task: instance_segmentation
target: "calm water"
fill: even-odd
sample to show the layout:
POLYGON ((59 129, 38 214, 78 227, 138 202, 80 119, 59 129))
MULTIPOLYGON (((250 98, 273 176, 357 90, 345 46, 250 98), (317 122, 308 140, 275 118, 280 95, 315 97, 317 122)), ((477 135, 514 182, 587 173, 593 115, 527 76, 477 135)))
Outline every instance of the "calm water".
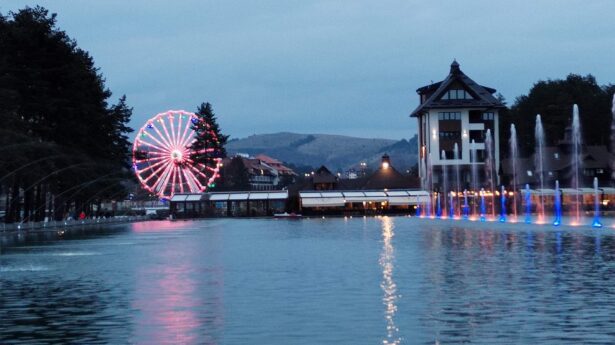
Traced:
POLYGON ((82 344, 100 343, 271 344, 377 344, 390 343, 423 344, 479 343, 484 344, 572 344, 615 343, 615 230, 541 227, 427 220, 386 218, 279 220, 229 219, 196 221, 138 223, 93 231, 4 239, 0 264, 0 344, 72 342, 82 344))

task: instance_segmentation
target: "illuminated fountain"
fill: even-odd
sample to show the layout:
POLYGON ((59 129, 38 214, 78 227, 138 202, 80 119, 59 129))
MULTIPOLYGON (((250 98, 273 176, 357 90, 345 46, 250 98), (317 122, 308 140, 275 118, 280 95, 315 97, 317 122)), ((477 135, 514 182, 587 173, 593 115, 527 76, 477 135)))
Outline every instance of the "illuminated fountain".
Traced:
POLYGON ((594 216, 592 224, 592 226, 597 228, 601 228, 602 226, 600 219, 600 199, 598 187, 598 181, 597 177, 594 177, 593 183, 594 191, 594 216))
POLYGON ((555 218, 553 222, 554 227, 555 226, 559 226, 561 223, 561 197, 559 185, 559 181, 557 179, 555 182, 554 209, 554 214, 555 218))
MULTIPOLYGON (((573 107, 571 125, 566 137, 570 146, 570 175, 564 176, 570 183, 570 188, 560 188, 559 180, 555 181, 555 194, 545 188, 545 183, 551 184, 546 147, 546 137, 540 114, 536 115, 534 134, 535 139, 534 168, 533 173, 528 169, 528 176, 535 176, 536 191, 532 191, 527 183, 523 189, 518 186, 523 177, 519 174, 520 164, 518 135, 514 124, 510 124, 510 137, 508 141, 510 152, 510 184, 497 186, 498 182, 496 173, 494 139, 491 129, 486 129, 484 146, 485 154, 483 165, 474 140, 470 140, 469 157, 471 172, 470 189, 463 188, 460 161, 461 154, 458 143, 453 144, 452 160, 448 159, 444 150, 440 152, 441 157, 442 177, 438 192, 434 193, 433 200, 427 201, 435 204, 432 210, 439 218, 466 219, 485 221, 518 222, 520 216, 524 213, 524 222, 528 224, 577 225, 583 224, 584 193, 588 199, 586 207, 590 205, 589 196, 592 190, 583 187, 582 141, 579 108, 575 103, 573 107), (570 209, 570 221, 564 220, 562 214, 570 209), (479 169, 482 164, 484 171, 484 180, 480 180, 479 169), (452 172, 456 175, 449 181, 448 176, 452 172), (453 170, 449 171, 449 165, 455 165, 453 170), (496 211, 500 215, 496 219, 496 211), (535 218, 531 212, 537 213, 535 218), (547 218, 553 217, 551 222, 547 218)), ((598 181, 596 177, 593 182, 593 192, 594 213, 593 220, 590 224, 595 227, 602 227, 600 212, 602 192, 598 187, 598 181)), ((613 95, 613 105, 612 142, 615 142, 615 95, 613 95)), ((434 172, 426 172, 427 177, 434 172)), ((554 159, 560 158, 555 154, 554 159)), ((612 148, 615 152, 615 143, 612 148)), ((615 174, 611 177, 615 180, 615 174)))
POLYGON ((537 114, 536 118, 535 133, 536 146, 537 150, 535 154, 535 159, 536 169, 539 174, 540 188, 540 201, 538 213, 539 221, 544 221, 544 197, 543 193, 544 189, 544 149, 545 145, 544 130, 542 125, 541 116, 537 114))
POLYGON ((529 186, 529 184, 526 184, 525 187, 525 196, 524 194, 525 200, 525 223, 530 225, 531 221, 531 192, 529 186))
POLYGON ((467 190, 464 190, 463 193, 464 202, 463 209, 463 219, 466 219, 466 221, 469 217, 469 207, 468 203, 467 190))
MULTIPOLYGON (((573 106, 572 133, 572 152, 571 158, 572 160, 571 165, 574 169, 573 174, 573 187, 578 191, 580 187, 579 172, 582 167, 581 166, 582 163, 580 159, 581 141, 580 123, 579 118, 579 112, 578 107, 575 103, 573 106)), ((580 224, 580 193, 577 192, 575 196, 576 196, 575 204, 576 210, 576 224, 580 224)))
POLYGON ((502 222, 506 222, 506 192, 503 185, 502 187, 501 185, 501 189, 500 200, 501 198, 500 216, 499 221, 502 222))
MULTIPOLYGON (((455 174, 456 186, 455 195, 458 196, 460 195, 460 181, 459 160, 459 150, 457 142, 456 144, 455 142, 454 147, 455 174)), ((458 214, 457 212, 452 212, 451 214, 458 214)), ((456 211, 457 210, 453 208, 454 211, 456 211)))
POLYGON ((481 187, 480 194, 480 221, 484 222, 486 220, 485 215, 486 211, 485 200, 485 190, 482 188, 481 187))
POLYGON ((517 170, 516 168, 518 156, 518 147, 516 129, 514 124, 511 124, 510 131, 511 136, 509 140, 510 150, 510 156, 512 167, 512 180, 513 202, 513 212, 515 220, 517 219, 517 201, 516 197, 517 175, 517 170))
POLYGON ((487 155, 487 158, 485 162, 485 167, 487 174, 487 180, 489 181, 491 194, 491 211, 492 219, 495 219, 495 178, 494 174, 495 166, 494 168, 493 145, 492 135, 490 129, 487 129, 486 134, 485 143, 485 147, 487 155))
POLYGON ((455 212, 454 199, 455 192, 451 191, 450 193, 449 191, 449 216, 452 220, 455 216, 455 212))
POLYGON ((476 141, 472 140, 470 155, 471 163, 471 171, 472 185, 471 187, 474 192, 473 199, 473 209, 472 213, 475 218, 477 217, 477 207, 476 196, 478 189, 478 168, 477 151, 475 147, 475 142, 476 141))
MULTIPOLYGON (((442 193, 445 197, 444 203, 446 203, 447 190, 448 178, 447 173, 448 167, 445 163, 442 166, 442 193)), ((442 150, 441 153, 441 160, 444 161, 446 160, 446 155, 444 150, 442 150)), ((446 215, 446 204, 444 208, 445 213, 446 215)))

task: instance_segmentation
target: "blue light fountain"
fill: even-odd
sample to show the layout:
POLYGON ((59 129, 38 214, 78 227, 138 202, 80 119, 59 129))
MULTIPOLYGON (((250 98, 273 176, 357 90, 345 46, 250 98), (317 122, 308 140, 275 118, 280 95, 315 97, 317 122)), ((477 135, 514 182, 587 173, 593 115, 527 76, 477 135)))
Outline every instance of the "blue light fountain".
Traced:
POLYGON ((501 185, 501 191, 500 198, 501 202, 500 215, 499 221, 503 223, 506 222, 506 192, 503 185, 502 187, 501 185))
POLYGON ((593 183, 594 189, 594 218, 592 223, 592 227, 596 228, 600 228, 602 227, 602 223, 600 221, 600 209, 599 211, 600 204, 598 188, 598 181, 597 177, 594 177, 593 183))
POLYGON ((531 194, 529 186, 529 184, 525 184, 525 196, 524 194, 525 201, 525 223, 527 224, 531 224, 531 194))
POLYGON ((554 210, 555 214, 555 218, 553 222, 554 227, 555 226, 559 226, 561 223, 561 196, 559 186, 559 182, 557 179, 555 182, 554 210))
POLYGON ((481 188, 480 195, 480 221, 483 222, 486 220, 485 215, 486 211, 485 200, 485 192, 484 188, 481 188))
POLYGON ((467 190, 464 190, 463 193, 464 198, 463 213, 463 219, 467 220, 469 217, 469 208, 467 194, 467 190))

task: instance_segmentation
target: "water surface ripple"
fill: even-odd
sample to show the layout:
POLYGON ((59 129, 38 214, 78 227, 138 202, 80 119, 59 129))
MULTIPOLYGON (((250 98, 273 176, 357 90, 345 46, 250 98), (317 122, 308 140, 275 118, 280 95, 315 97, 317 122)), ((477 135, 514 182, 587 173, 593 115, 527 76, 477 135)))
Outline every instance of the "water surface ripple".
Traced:
POLYGON ((218 219, 214 220, 140 223, 103 228, 1 237, 0 260, 0 344, 68 343, 89 344, 334 344, 609 344, 615 341, 615 230, 607 229, 496 224, 394 217, 354 218, 289 220, 264 219, 218 219))

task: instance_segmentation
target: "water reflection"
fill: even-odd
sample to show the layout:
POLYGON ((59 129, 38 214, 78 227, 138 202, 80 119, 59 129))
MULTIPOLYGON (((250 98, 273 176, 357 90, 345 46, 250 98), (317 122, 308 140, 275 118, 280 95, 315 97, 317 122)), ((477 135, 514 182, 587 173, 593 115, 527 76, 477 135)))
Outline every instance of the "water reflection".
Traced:
POLYGON ((392 241, 394 234, 394 226, 392 218, 388 217, 381 218, 382 224, 382 233, 383 245, 379 261, 382 271, 382 276, 381 287, 384 293, 382 300, 385 307, 386 336, 383 340, 383 344, 399 344, 401 339, 398 335, 399 330, 396 325, 394 317, 397 311, 397 307, 396 303, 399 296, 397 293, 397 287, 393 277, 394 262, 395 258, 395 253, 392 241))
POLYGON ((216 236, 208 236, 204 243, 185 242, 181 229, 189 228, 189 223, 180 223, 177 229, 172 228, 173 224, 161 222, 161 226, 154 229, 143 227, 135 227, 135 231, 154 240, 161 245, 157 251, 149 252, 147 260, 135 268, 135 297, 132 307, 138 311, 135 316, 135 327, 132 341, 137 343, 152 344, 216 344, 220 342, 220 330, 223 325, 222 294, 222 271, 217 264, 218 252, 214 248, 219 240, 216 236), (172 236, 170 241, 165 240, 172 236))

